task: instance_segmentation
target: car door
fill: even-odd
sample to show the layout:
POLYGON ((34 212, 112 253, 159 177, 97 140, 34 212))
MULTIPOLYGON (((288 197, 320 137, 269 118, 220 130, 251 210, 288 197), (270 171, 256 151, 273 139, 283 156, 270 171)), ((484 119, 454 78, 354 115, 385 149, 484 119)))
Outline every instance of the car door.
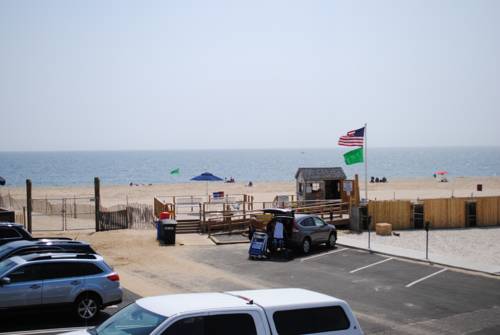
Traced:
POLYGON ((313 218, 308 216, 301 220, 299 223, 301 227, 301 231, 303 235, 302 239, 307 236, 311 237, 311 241, 313 244, 318 242, 316 242, 318 238, 315 224, 313 218))
POLYGON ((10 278, 10 283, 0 286, 0 308, 21 307, 40 305, 42 301, 42 289, 43 283, 41 276, 40 267, 36 264, 25 264, 18 267, 7 273, 4 278, 10 278))
POLYGON ((48 262, 42 264, 42 270, 44 274, 43 287, 43 295, 42 300, 43 304, 49 304, 72 303, 75 299, 77 295, 82 289, 84 285, 84 280, 78 267, 79 263, 75 262, 59 261, 61 262, 48 262))
POLYGON ((329 237, 330 229, 328 225, 321 219, 318 217, 313 217, 314 222, 318 241, 322 242, 326 242, 327 241, 329 237))

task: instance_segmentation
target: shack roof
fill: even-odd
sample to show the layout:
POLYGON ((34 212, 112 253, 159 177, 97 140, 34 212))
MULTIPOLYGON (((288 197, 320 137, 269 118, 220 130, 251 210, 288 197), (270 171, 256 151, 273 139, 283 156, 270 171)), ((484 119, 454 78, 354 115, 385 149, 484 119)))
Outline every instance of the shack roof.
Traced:
POLYGON ((301 174, 304 180, 333 180, 346 179, 346 175, 341 167, 323 167, 319 168, 299 168, 294 176, 296 180, 301 174))

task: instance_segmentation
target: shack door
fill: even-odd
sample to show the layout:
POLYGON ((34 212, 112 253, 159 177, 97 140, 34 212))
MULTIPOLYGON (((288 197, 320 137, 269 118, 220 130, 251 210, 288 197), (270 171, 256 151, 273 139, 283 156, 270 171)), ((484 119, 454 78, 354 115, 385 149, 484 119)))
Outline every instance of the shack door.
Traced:
POLYGON ((326 181, 325 182, 325 198, 326 200, 339 199, 341 198, 340 185, 340 181, 338 180, 328 180, 326 181))

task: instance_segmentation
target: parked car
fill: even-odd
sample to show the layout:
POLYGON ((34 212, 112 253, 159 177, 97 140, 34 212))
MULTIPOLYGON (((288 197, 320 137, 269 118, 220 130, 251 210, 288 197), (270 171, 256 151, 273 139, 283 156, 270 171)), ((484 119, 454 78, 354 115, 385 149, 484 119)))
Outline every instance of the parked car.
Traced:
POLYGON ((219 335, 230 334, 253 335, 290 334, 337 334, 342 335, 363 334, 360 325, 346 302, 330 296, 303 289, 290 288, 280 289, 237 291, 221 293, 203 293, 181 294, 152 297, 140 299, 115 314, 98 327, 69 333, 67 335, 149 334, 168 335, 190 334, 197 335, 219 335))
POLYGON ((4 260, 12 256, 25 255, 33 253, 44 253, 51 252, 56 253, 65 252, 96 254, 96 253, 88 243, 82 241, 68 240, 36 240, 32 241, 24 240, 20 240, 5 244, 0 247, 0 261, 4 260))
POLYGON ((118 274, 98 255, 80 254, 60 254, 49 253, 45 254, 33 254, 21 256, 16 256, 0 262, 0 310, 9 310, 69 305, 80 319, 89 320, 97 316, 99 311, 107 306, 120 303, 122 299, 122 290, 120 286, 118 274))
POLYGON ((35 238, 25 229, 23 225, 17 223, 5 222, 0 222, 0 246, 6 243, 21 240, 30 240, 28 241, 47 239, 61 239, 72 240, 68 238, 56 237, 45 237, 35 238))
POLYGON ((302 253, 306 254, 310 252, 312 246, 318 245, 323 243, 332 248, 335 246, 337 239, 337 231, 335 226, 327 223, 317 215, 307 214, 297 214, 291 209, 272 208, 270 209, 265 209, 264 213, 273 215, 273 219, 267 225, 267 230, 268 234, 272 234, 272 225, 276 220, 280 220, 284 225, 287 247, 298 248, 302 253))
POLYGON ((333 248, 335 246, 337 238, 337 232, 335 226, 325 222, 319 217, 315 215, 303 214, 295 214, 295 218, 292 229, 292 235, 286 240, 291 246, 299 248, 305 254, 310 253, 311 246, 325 243, 329 247, 333 248))

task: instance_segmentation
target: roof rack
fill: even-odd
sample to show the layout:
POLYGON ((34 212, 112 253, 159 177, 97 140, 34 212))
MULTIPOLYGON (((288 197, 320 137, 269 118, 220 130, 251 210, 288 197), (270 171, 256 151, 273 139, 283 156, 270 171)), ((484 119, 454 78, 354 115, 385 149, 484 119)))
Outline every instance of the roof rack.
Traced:
POLYGON ((94 254, 86 254, 64 253, 46 253, 42 254, 37 253, 33 254, 30 254, 34 256, 27 258, 31 261, 45 260, 56 259, 97 259, 96 255, 94 254))

